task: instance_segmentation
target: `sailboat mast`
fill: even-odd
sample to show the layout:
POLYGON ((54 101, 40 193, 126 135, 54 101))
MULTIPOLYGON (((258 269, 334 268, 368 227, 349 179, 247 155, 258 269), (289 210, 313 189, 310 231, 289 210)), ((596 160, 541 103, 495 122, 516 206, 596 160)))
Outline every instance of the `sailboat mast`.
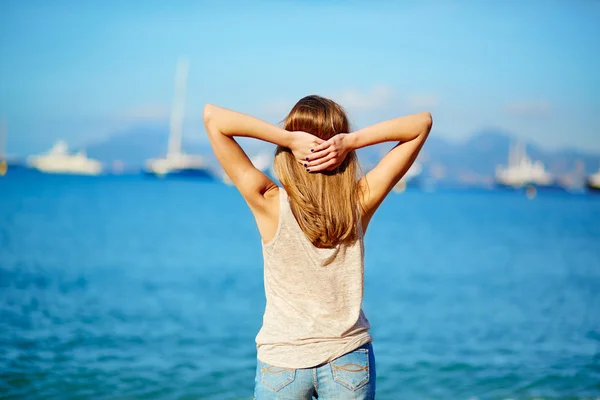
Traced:
POLYGON ((168 156, 176 155, 181 153, 182 130, 185 108, 185 103, 188 69, 189 64, 186 58, 181 58, 178 62, 175 77, 175 90, 170 122, 170 130, 168 148, 168 156))
POLYGON ((514 164, 517 166, 522 164, 523 160, 524 151, 523 150, 523 144, 521 140, 517 139, 515 143, 515 149, 513 157, 514 157, 514 164))

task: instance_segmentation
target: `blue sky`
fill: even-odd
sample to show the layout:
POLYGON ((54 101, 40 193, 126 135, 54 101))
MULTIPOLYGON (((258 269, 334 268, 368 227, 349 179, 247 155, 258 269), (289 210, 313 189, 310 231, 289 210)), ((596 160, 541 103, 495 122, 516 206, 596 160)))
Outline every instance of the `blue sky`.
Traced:
POLYGON ((460 140, 483 128, 500 129, 549 148, 571 147, 600 152, 600 1, 462 1, 450 0, 402 2, 312 1, 203 2, 197 1, 29 1, 5 0, 0 3, 0 114, 8 121, 8 153, 22 155, 46 150, 60 137, 80 147, 135 126, 165 122, 173 94, 173 77, 178 57, 186 56, 190 62, 185 136, 193 140, 205 140, 200 117, 203 104, 210 102, 278 122, 298 98, 313 93, 329 96, 347 108, 356 127, 414 111, 429 110, 434 114, 436 135, 460 140))

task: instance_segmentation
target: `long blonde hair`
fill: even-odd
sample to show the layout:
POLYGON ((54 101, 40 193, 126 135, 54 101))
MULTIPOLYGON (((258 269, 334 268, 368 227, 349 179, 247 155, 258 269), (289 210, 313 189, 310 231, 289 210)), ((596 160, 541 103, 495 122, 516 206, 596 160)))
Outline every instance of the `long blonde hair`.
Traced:
MULTIPOLYGON (((315 247, 330 248, 340 243, 352 241, 357 238, 357 229, 361 216, 359 205, 359 189, 357 181, 360 168, 354 151, 349 152, 343 162, 335 170, 312 173, 308 172, 295 158, 290 149, 278 146, 275 154, 274 169, 281 183, 289 196, 291 209, 302 230, 315 247)), ((303 98, 294 106, 283 122, 286 131, 304 131, 326 140, 340 133, 350 133, 350 125, 344 109, 334 101, 314 95, 303 98)))

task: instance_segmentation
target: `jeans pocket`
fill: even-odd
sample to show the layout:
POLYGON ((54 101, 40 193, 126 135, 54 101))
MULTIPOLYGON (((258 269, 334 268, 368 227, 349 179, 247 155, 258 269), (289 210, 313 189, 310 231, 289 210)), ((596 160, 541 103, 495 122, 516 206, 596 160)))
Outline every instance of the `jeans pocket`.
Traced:
POLYGON ((260 363, 260 367, 261 381, 264 386, 268 389, 272 391, 277 392, 281 390, 288 385, 294 381, 295 377, 295 371, 294 369, 278 367, 274 366, 261 362, 260 363))
POLYGON ((359 348, 338 358, 330 363, 334 381, 343 386, 351 390, 355 391, 361 388, 368 383, 370 378, 369 365, 369 359, 368 348, 359 348))

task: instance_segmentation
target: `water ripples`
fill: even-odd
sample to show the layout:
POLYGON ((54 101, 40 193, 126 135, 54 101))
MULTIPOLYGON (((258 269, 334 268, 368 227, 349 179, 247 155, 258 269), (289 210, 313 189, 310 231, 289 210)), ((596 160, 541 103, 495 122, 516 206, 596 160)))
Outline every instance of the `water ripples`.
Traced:
MULTIPOLYGON (((264 302, 260 240, 250 214, 235 189, 217 185, 163 182, 128 177, 87 180, 39 177, 32 181, 1 181, 0 211, 0 399, 251 399, 256 357, 254 338, 260 327, 264 302)), ((378 371, 378 399, 595 399, 600 397, 600 231, 600 202, 571 196, 538 196, 533 203, 517 196, 474 193, 408 193, 387 199, 371 224, 367 239, 366 281, 364 309, 371 323, 378 371)))

